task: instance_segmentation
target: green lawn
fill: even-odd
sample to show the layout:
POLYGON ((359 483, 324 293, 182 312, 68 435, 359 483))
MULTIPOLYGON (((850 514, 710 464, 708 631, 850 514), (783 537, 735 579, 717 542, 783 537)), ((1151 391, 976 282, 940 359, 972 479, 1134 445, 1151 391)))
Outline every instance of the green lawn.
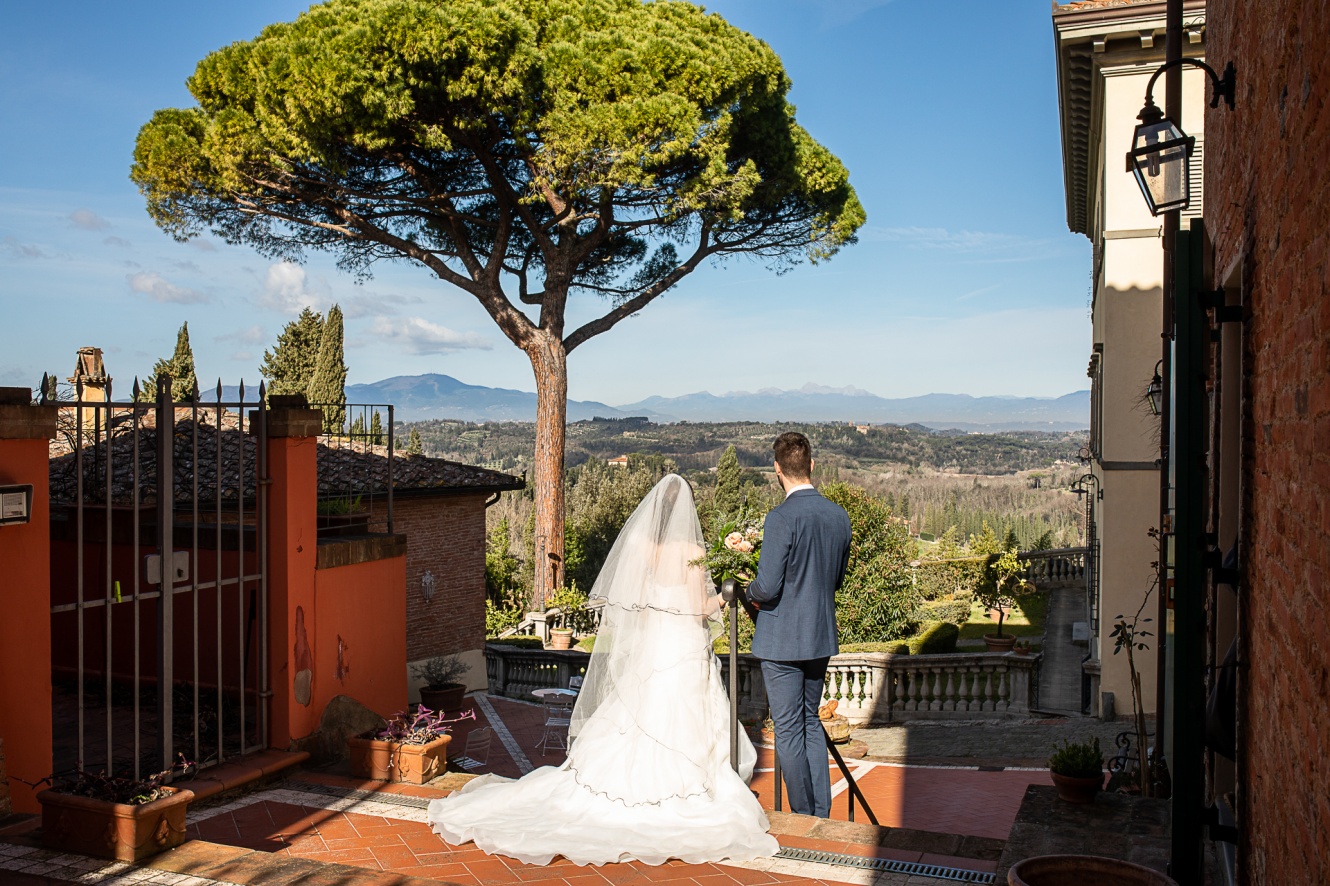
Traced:
MULTIPOLYGON (((1010 615, 1003 621, 1003 633, 1023 637, 1042 637, 1047 603, 1047 598, 1043 595, 1033 595, 1026 598, 1011 610, 1010 615)), ((960 639, 982 639, 983 635, 997 632, 996 623, 977 603, 972 606, 971 614, 967 623, 961 626, 960 639)))

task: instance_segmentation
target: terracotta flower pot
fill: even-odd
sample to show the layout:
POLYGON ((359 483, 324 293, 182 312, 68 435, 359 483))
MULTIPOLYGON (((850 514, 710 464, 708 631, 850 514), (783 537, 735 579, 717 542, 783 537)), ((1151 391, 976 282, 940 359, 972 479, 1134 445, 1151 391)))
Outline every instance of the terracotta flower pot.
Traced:
POLYGON ((423 784, 446 772, 447 748, 451 740, 451 735, 445 735, 424 745, 406 744, 360 736, 348 739, 352 774, 363 778, 413 784, 423 784))
POLYGON ((558 650, 567 650, 571 648, 573 635, 571 630, 563 629, 552 629, 550 633, 550 648, 558 650))
POLYGON ((1007 634, 1000 636, 993 634, 985 634, 983 638, 989 652, 1007 652, 1011 651, 1015 644, 1017 639, 1015 635, 1007 634))
POLYGON ((1070 803, 1085 804, 1093 802, 1095 796, 1104 785, 1104 773, 1097 776, 1083 777, 1066 776, 1055 772, 1050 772, 1051 776, 1060 799, 1070 803))
POLYGON ((465 703, 466 685, 459 683, 451 683, 435 687, 424 687, 420 689, 421 703, 424 707, 436 712, 448 712, 461 710, 465 703))
POLYGON ((1073 882, 1077 886, 1177 886, 1176 881, 1158 871, 1125 861, 1094 856, 1066 855, 1053 855, 1028 858, 1018 862, 1009 869, 1007 881, 1010 886, 1054 886, 1073 882))
POLYGON ((180 845, 185 841, 186 809, 194 794, 188 789, 168 788, 170 795, 146 804, 136 805, 121 804, 49 790, 41 792, 36 796, 42 807, 42 840, 45 847, 124 862, 134 862, 180 845))

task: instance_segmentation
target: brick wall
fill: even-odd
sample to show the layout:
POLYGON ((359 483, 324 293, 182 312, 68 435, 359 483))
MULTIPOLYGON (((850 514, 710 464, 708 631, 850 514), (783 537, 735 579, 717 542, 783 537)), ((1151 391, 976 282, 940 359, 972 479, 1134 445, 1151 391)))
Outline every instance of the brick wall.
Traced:
POLYGON ((1245 588, 1243 617, 1248 644, 1244 728, 1246 756, 1239 779, 1247 797, 1240 804, 1246 840, 1240 853, 1243 883, 1330 883, 1330 621, 1326 581, 1330 568, 1330 299, 1327 289, 1327 255, 1330 251, 1330 196, 1326 171, 1330 158, 1330 5, 1296 0, 1211 0, 1208 9, 1207 58, 1219 70, 1231 59, 1239 76, 1235 110, 1209 110, 1206 122, 1205 215, 1214 244, 1217 276, 1241 266, 1251 317, 1245 328, 1246 426, 1243 461, 1245 588))
MULTIPOLYGON (((483 648, 485 604, 485 494, 396 499, 394 505, 394 530, 407 535, 406 579, 407 591, 407 661, 483 648), (427 603, 421 591, 421 579, 427 571, 433 575, 435 594, 427 603)), ((373 517, 383 519, 383 504, 375 504, 373 517)))

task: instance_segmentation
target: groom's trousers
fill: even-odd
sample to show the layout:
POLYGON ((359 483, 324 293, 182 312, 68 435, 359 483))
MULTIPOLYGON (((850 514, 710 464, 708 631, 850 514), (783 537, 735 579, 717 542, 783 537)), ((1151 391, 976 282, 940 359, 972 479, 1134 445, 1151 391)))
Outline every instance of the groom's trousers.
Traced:
POLYGON ((790 811, 800 814, 830 818, 831 788, 825 733, 818 714, 824 689, 825 676, 829 659, 825 658, 785 662, 762 659, 761 663, 776 739, 776 749, 788 794, 790 811))

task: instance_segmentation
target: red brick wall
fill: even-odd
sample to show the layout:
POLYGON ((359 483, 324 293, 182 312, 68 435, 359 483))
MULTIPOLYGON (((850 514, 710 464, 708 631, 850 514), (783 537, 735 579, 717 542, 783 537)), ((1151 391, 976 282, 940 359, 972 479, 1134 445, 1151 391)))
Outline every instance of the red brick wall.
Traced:
POLYGON ((1211 109, 1206 119, 1205 216, 1215 247, 1215 270, 1221 277, 1242 262, 1244 290, 1252 315, 1245 328, 1246 409, 1250 421, 1244 432, 1244 628, 1248 641, 1244 728, 1246 759, 1239 779, 1248 796, 1240 803, 1246 842, 1240 855, 1244 883, 1330 884, 1330 602, 1325 581, 1330 571, 1330 295, 1326 289, 1330 223, 1330 107, 1330 5, 1323 0, 1211 0, 1208 6, 1206 59, 1219 70, 1231 59, 1239 76, 1235 110, 1211 109))
MULTIPOLYGON (((406 579, 407 587, 407 661, 483 648, 485 605, 485 494, 397 499, 394 504, 394 530, 407 535, 406 579), (435 580, 434 598, 427 603, 421 592, 421 578, 427 570, 435 580)), ((384 519, 387 507, 376 502, 373 513, 374 520, 384 519)))
POLYGON ((10 813, 11 809, 10 793, 6 773, 4 753, 4 741, 2 736, 0 736, 0 817, 10 813))

